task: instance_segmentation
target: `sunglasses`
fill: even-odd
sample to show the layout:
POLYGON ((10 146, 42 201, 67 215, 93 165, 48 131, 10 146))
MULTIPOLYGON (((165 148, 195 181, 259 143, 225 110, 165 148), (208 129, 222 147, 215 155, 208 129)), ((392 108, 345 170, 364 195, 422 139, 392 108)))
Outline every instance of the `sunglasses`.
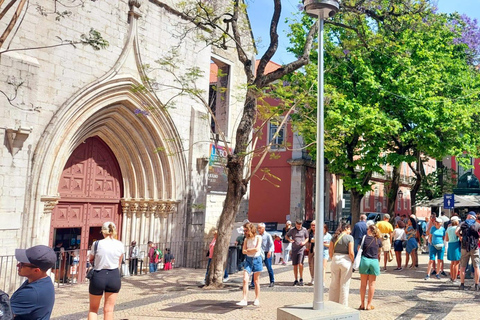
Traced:
POLYGON ((19 266, 21 268, 25 267, 30 268, 39 268, 38 266, 31 264, 27 263, 23 263, 21 262, 16 265, 19 266))

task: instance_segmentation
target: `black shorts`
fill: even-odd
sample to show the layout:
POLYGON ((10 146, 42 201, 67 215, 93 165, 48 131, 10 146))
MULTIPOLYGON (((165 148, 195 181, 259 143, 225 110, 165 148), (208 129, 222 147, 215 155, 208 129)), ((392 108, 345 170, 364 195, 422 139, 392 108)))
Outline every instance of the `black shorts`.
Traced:
POLYGON ((402 240, 395 240, 394 243, 394 251, 399 252, 403 251, 403 245, 402 240))
POLYGON ((118 268, 110 270, 109 269, 95 270, 92 278, 89 285, 89 293, 93 295, 103 295, 104 292, 116 293, 120 292, 121 284, 120 272, 118 268))

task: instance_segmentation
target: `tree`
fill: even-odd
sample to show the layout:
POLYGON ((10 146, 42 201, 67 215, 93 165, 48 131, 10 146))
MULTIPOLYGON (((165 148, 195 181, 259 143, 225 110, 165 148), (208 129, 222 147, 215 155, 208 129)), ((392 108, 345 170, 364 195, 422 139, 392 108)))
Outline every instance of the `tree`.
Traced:
MULTIPOLYGON (((236 131, 234 151, 227 157, 228 187, 226 197, 218 225, 218 235, 211 270, 207 284, 214 286, 221 286, 223 267, 227 257, 228 244, 234 221, 240 202, 248 187, 249 179, 246 168, 250 156, 251 136, 255 118, 258 112, 257 99, 268 86, 286 75, 308 65, 312 47, 315 40, 316 24, 311 20, 301 37, 301 43, 297 47, 297 60, 285 65, 271 73, 265 73, 265 68, 278 47, 278 35, 277 28, 282 8, 280 0, 273 0, 274 7, 270 27, 270 41, 265 52, 260 59, 255 73, 253 69, 253 63, 248 51, 252 44, 249 36, 252 32, 244 22, 246 6, 242 0, 235 0, 226 6, 219 5, 220 2, 192 0, 183 2, 178 7, 174 8, 162 2, 158 1, 168 11, 179 15, 196 26, 196 30, 203 30, 210 34, 203 38, 208 44, 222 48, 226 48, 232 43, 237 52, 239 61, 243 64, 246 78, 246 90, 242 114, 236 131)), ((363 0, 342 1, 340 16, 349 14, 369 17, 378 20, 387 20, 394 17, 398 19, 404 15, 421 11, 425 4, 423 0, 411 6, 402 6, 397 10, 395 6, 400 0, 381 2, 390 4, 390 9, 379 13, 374 9, 365 8, 365 4, 371 4, 363 0)))
MULTIPOLYGON (((403 1, 389 7, 384 1, 368 1, 363 4, 367 7, 348 14, 338 15, 331 21, 327 21, 326 62, 327 103, 326 108, 326 157, 329 161, 328 170, 341 176, 352 196, 352 220, 358 219, 361 198, 370 188, 370 177, 373 172, 385 173, 382 165, 390 164, 393 168, 393 176, 389 186, 389 212, 393 213, 399 184, 400 166, 403 162, 410 164, 430 158, 441 158, 446 155, 477 154, 478 137, 472 125, 478 114, 479 75, 472 62, 477 51, 473 50, 461 39, 467 28, 472 26, 459 20, 459 16, 436 14, 435 9, 426 3, 421 8, 418 1, 403 1), (402 8, 415 8, 414 13, 409 15, 396 14, 402 8), (361 13, 374 10, 376 14, 368 18, 361 13)), ((312 141, 307 127, 312 126, 311 117, 303 117, 299 114, 297 127, 308 143, 312 141)), ((301 45, 301 39, 305 29, 303 25, 309 25, 304 18, 303 22, 292 25, 291 42, 301 45)), ((416 170, 418 174, 416 183, 421 184, 421 170, 416 170)), ((304 108, 304 112, 310 114, 316 108, 304 108)), ((296 52, 298 47, 294 46, 291 51, 296 52)))
POLYGON ((246 166, 251 157, 252 134, 258 113, 257 99, 263 95, 263 90, 287 74, 302 67, 309 62, 309 57, 316 29, 314 24, 310 29, 303 47, 304 53, 299 55, 297 60, 269 73, 265 73, 266 66, 278 48, 278 37, 277 28, 282 8, 280 0, 273 0, 274 6, 270 27, 270 43, 266 51, 259 60, 256 70, 249 49, 253 47, 250 29, 245 29, 246 7, 242 0, 236 0, 223 7, 214 2, 196 1, 187 1, 175 8, 162 2, 162 6, 171 12, 181 16, 209 34, 203 38, 207 43, 220 48, 226 48, 233 43, 246 77, 246 90, 241 117, 236 132, 233 152, 229 152, 227 159, 228 185, 223 209, 218 224, 218 234, 207 285, 215 287, 222 286, 223 272, 228 252, 229 241, 237 212, 242 198, 246 193, 251 175, 250 169, 246 166))

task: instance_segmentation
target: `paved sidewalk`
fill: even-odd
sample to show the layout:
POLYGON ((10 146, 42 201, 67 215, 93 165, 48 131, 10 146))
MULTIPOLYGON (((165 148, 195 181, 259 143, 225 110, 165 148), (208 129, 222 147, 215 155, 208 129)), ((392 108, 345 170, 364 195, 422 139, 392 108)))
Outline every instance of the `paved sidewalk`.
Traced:
MULTIPOLYGON (((219 290, 206 290, 200 287, 200 281, 204 278, 204 269, 176 269, 139 276, 122 278, 122 286, 115 309, 115 319, 217 319, 276 319, 277 307, 300 304, 313 301, 313 287, 307 285, 303 287, 293 287, 293 277, 292 266, 274 265, 275 275, 275 288, 268 288, 268 275, 265 270, 260 277, 261 286, 260 307, 252 306, 254 295, 253 290, 249 290, 249 306, 240 308, 235 303, 242 299, 241 286, 241 272, 230 276, 230 281, 226 283, 224 288, 219 290)), ((423 280, 426 272, 427 255, 420 255, 420 267, 414 270, 393 271, 394 267, 393 262, 389 263, 389 270, 381 274, 377 279, 373 303, 375 310, 361 312, 361 319, 460 319, 480 319, 480 293, 468 291, 459 291, 457 286, 448 283, 447 278, 423 280)), ((56 300, 52 319, 86 319, 88 308, 88 284, 80 284, 72 286, 56 289, 56 300)), ((360 276, 357 271, 353 276, 350 287, 349 306, 357 308, 360 304, 359 292, 360 276)), ((311 280, 306 263, 304 278, 306 284, 311 280)), ((326 288, 330 283, 329 265, 327 266, 326 288)), ((466 286, 473 284, 473 280, 466 280, 466 286)), ((328 289, 326 289, 325 300, 328 300, 328 289)), ((446 269, 450 265, 446 261, 446 269)))

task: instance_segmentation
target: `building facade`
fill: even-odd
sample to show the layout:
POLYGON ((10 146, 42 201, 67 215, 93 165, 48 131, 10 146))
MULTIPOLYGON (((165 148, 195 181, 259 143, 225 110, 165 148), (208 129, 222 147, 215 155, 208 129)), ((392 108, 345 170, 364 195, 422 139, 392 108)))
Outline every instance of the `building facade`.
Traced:
MULTIPOLYGON (((98 236, 104 221, 114 221, 119 231, 119 238, 126 246, 133 240, 142 245, 147 242, 168 243, 196 239, 203 240, 211 229, 216 226, 222 207, 226 185, 221 183, 216 185, 216 192, 210 192, 208 175, 212 165, 212 145, 221 146, 211 131, 210 116, 204 104, 187 95, 180 95, 175 77, 196 68, 200 75, 191 84, 205 91, 204 98, 208 100, 212 60, 226 72, 218 80, 225 89, 217 111, 222 113, 222 129, 232 143, 235 121, 243 107, 242 101, 229 97, 245 95, 240 85, 246 81, 242 68, 233 49, 220 50, 201 41, 202 31, 186 33, 184 27, 193 28, 186 19, 171 9, 176 1, 82 1, 83 5, 71 8, 69 16, 58 18, 58 2, 53 0, 42 3, 42 7, 26 9, 21 25, 0 48, 0 90, 5 94, 0 97, 1 134, 5 142, 0 151, 0 218, 0 255, 13 255, 14 249, 40 244, 53 246, 58 240, 67 245, 75 244, 85 251, 98 236), (52 46, 60 40, 64 43, 88 33, 91 28, 97 29, 110 45, 100 51, 83 44, 52 46), (177 62, 173 71, 161 67, 155 61, 172 54, 172 48, 177 62), (175 100, 175 106, 166 102, 175 100)), ((7 15, 0 23, 2 30, 6 28, 11 16, 7 15)), ((181 263, 183 250, 175 253, 181 263)))

